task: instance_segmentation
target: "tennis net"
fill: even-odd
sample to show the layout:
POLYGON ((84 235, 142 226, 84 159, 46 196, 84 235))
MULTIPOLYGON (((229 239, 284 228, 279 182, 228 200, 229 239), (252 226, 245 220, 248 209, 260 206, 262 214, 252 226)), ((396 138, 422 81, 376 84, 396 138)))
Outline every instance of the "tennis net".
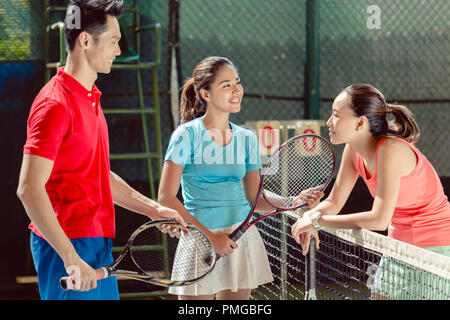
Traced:
POLYGON ((325 229, 320 231, 320 249, 315 251, 313 241, 307 256, 302 255, 301 248, 290 235, 290 228, 298 217, 292 211, 272 216, 260 222, 258 227, 266 246, 274 278, 274 282, 259 287, 252 292, 252 299, 286 300, 295 299, 320 299, 324 300, 345 299, 357 300, 376 299, 405 300, 450 300, 450 258, 427 249, 421 248, 366 230, 343 230, 325 229))

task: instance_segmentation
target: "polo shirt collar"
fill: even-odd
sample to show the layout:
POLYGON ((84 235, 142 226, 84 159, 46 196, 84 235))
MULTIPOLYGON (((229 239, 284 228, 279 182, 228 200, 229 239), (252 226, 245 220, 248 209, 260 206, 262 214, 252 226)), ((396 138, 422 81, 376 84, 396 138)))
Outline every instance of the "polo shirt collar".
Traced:
POLYGON ((101 95, 101 91, 97 88, 95 84, 94 83, 91 91, 89 91, 83 86, 73 77, 64 71, 64 67, 59 67, 57 70, 57 75, 60 79, 62 84, 75 96, 82 96, 86 97, 90 93, 96 97, 98 99, 99 99, 101 95))

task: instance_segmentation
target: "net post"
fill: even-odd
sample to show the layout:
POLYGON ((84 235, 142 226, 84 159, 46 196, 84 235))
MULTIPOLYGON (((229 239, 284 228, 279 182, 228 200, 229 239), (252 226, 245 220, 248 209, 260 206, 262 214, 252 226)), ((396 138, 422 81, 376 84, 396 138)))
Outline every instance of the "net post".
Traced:
POLYGON ((305 258, 306 258, 305 263, 305 300, 317 300, 316 291, 316 247, 315 249, 316 243, 315 238, 311 237, 308 253, 305 258))
POLYGON ((288 225, 287 216, 282 213, 281 216, 282 221, 281 226, 282 226, 281 235, 281 259, 280 264, 281 262, 280 268, 281 272, 280 276, 281 284, 281 300, 287 300, 288 284, 288 272, 287 268, 288 268, 287 254, 288 250, 287 245, 287 241, 288 225))
MULTIPOLYGON (((286 236, 289 232, 288 221, 287 217, 284 213, 280 215, 282 220, 281 227, 282 225, 281 240, 281 264, 280 268, 281 272, 280 276, 281 280, 281 300, 288 300, 288 292, 289 288, 288 283, 288 257, 287 236, 286 236)), ((281 182, 281 196, 286 197, 289 195, 288 190, 288 184, 287 177, 284 177, 281 182)), ((283 140, 280 143, 284 142, 289 139, 288 134, 288 124, 282 123, 280 127, 283 140)), ((286 157, 283 157, 280 170, 287 169, 288 165, 286 157)))

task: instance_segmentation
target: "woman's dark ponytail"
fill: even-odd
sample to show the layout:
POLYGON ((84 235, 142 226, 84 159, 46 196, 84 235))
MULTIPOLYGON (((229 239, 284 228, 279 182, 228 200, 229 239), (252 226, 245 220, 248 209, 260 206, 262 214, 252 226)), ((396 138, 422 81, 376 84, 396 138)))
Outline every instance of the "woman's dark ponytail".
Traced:
POLYGON ((410 142, 414 143, 418 141, 420 136, 420 130, 418 125, 414 118, 413 114, 406 106, 400 105, 387 104, 386 107, 387 118, 390 114, 393 116, 393 120, 388 120, 388 135, 399 136, 410 142))
POLYGON ((369 120, 370 126, 370 131, 375 138, 379 139, 388 136, 397 136, 402 138, 409 142, 416 143, 420 136, 420 132, 419 127, 411 112, 406 106, 389 104, 386 101, 383 95, 379 90, 372 86, 367 84, 354 84, 342 90, 349 95, 351 103, 351 107, 357 116, 364 116, 369 120))
POLYGON ((203 100, 198 94, 195 89, 194 78, 190 78, 184 83, 181 94, 180 107, 181 123, 188 122, 198 117, 203 116, 206 112, 206 104, 203 100))

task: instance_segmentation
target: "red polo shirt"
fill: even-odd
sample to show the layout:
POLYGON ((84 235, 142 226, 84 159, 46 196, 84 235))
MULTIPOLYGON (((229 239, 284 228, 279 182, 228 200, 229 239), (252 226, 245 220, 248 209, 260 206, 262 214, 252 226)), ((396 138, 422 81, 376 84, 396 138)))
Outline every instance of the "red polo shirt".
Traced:
MULTIPOLYGON (((114 238, 115 232, 115 217, 110 185, 109 147, 107 125, 100 104, 101 93, 94 84, 92 90, 88 91, 74 78, 59 68, 56 75, 43 87, 33 102, 27 124, 27 138, 24 148, 24 153, 40 156, 54 161, 53 169, 46 185, 46 189, 59 222, 66 234, 69 238, 98 237, 114 238)), ((30 227, 37 235, 42 236, 31 222, 30 227)))

